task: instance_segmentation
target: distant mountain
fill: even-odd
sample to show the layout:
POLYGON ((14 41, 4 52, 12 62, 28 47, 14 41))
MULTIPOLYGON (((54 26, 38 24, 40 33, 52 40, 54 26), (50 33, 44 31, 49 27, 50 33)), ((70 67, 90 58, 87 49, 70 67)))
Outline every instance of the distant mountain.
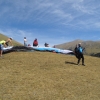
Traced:
POLYGON ((75 46, 79 43, 81 43, 82 47, 86 48, 85 49, 84 53, 87 55, 91 55, 95 54, 100 53, 100 41, 86 41, 80 40, 77 40, 73 41, 61 44, 57 45, 54 46, 61 49, 67 49, 74 50, 75 46))
MULTIPOLYGON (((3 40, 5 40, 9 38, 9 37, 6 36, 0 33, 0 41, 3 40)), ((14 40, 12 40, 14 46, 21 46, 22 44, 14 40)))

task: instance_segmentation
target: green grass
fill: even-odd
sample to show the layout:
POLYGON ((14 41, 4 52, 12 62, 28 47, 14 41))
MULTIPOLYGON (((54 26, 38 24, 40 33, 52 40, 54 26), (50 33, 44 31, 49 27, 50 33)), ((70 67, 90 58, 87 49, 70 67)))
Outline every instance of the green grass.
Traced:
POLYGON ((100 100, 100 58, 85 56, 85 62, 86 66, 82 66, 80 62, 80 65, 78 66, 74 64, 78 61, 75 57, 76 56, 59 54, 48 52, 40 52, 34 51, 36 52, 14 52, 6 54, 3 54, 4 58, 0 58, 0 100, 100 100))

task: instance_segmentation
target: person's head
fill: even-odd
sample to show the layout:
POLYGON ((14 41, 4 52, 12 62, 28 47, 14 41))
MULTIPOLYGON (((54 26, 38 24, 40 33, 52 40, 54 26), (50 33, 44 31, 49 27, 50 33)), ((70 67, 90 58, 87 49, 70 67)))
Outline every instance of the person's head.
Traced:
POLYGON ((31 46, 29 43, 28 46, 31 46))
POLYGON ((37 39, 36 37, 34 41, 37 41, 37 39))
POLYGON ((8 39, 12 40, 14 38, 11 37, 8 39))
POLYGON ((78 47, 77 43, 76 46, 77 47, 78 47))
POLYGON ((79 43, 78 45, 80 48, 81 44, 81 43, 79 43))
POLYGON ((23 38, 26 39, 26 37, 23 38))

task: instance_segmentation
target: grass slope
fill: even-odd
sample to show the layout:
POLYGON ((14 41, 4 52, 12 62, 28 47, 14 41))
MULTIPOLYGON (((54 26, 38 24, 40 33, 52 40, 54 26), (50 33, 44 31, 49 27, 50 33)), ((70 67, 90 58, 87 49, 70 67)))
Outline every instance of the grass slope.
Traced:
MULTIPOLYGON (((8 37, 0 33, 0 41, 2 40, 6 40, 10 37, 8 37)), ((16 46, 21 46, 22 44, 14 40, 12 40, 13 45, 16 46)))
POLYGON ((15 52, 9 53, 4 55, 4 58, 0 58, 0 100, 100 100, 100 58, 85 56, 85 62, 86 66, 82 66, 81 63, 78 67, 76 64, 77 60, 75 57, 76 56, 59 54, 48 52, 40 52, 37 51, 33 52, 15 52))
POLYGON ((76 44, 81 43, 84 48, 85 46, 85 54, 88 55, 99 53, 100 53, 100 41, 84 41, 80 40, 77 40, 70 42, 58 45, 56 45, 57 48, 68 49, 74 50, 74 49, 76 45, 76 44))

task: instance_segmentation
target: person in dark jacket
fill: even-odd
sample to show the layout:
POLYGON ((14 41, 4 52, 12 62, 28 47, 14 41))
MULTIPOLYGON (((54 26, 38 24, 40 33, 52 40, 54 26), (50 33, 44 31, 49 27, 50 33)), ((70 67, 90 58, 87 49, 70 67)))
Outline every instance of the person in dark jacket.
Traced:
POLYGON ((35 37, 35 40, 33 42, 33 46, 38 46, 38 41, 35 37))
POLYGON ((84 58, 83 51, 85 48, 82 48, 81 43, 79 43, 77 49, 77 56, 78 60, 77 64, 78 66, 82 57, 82 65, 85 66, 84 62, 84 58))
POLYGON ((47 43, 44 44, 45 47, 49 47, 49 44, 47 43))

